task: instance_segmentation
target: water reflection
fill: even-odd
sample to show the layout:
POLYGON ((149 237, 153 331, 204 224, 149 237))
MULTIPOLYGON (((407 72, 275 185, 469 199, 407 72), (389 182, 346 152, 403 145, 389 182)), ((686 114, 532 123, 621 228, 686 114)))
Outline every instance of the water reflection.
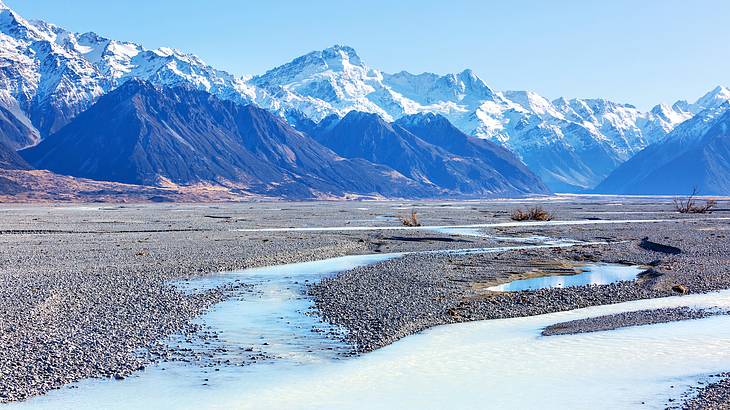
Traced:
POLYGON ((616 282, 635 279, 644 269, 638 266, 631 266, 615 264, 591 264, 584 267, 584 272, 571 275, 566 275, 546 276, 517 280, 500 285, 488 288, 490 291, 510 292, 525 291, 532 291, 540 289, 576 287, 587 285, 604 285, 616 282))

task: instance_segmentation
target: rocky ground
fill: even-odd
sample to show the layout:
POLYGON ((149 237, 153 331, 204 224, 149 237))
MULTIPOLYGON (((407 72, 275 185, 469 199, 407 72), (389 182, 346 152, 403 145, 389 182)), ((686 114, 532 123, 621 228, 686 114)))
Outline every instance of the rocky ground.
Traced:
MULTIPOLYGON (((359 352, 371 351, 415 332, 440 324, 541 314, 618 302, 730 288, 730 243, 714 221, 693 221, 647 224, 603 225, 539 228, 539 234, 557 237, 571 237, 589 241, 608 240, 608 244, 585 247, 538 249, 467 255, 418 254, 352 270, 322 281, 310 290, 325 319, 350 329, 349 338, 359 352), (579 263, 600 261, 645 265, 648 271, 638 280, 605 285, 509 293, 494 292, 487 289, 492 286, 527 276, 572 273, 579 263), (641 240, 647 236, 670 246, 681 247, 682 253, 677 255, 647 250, 641 240)), ((527 235, 525 228, 504 229, 502 235, 527 235)), ((537 229, 533 227, 529 231, 534 234, 537 229)))
POLYGON ((542 335, 544 336, 567 335, 612 330, 629 327, 653 324, 666 323, 688 320, 701 319, 713 316, 729 314, 727 311, 716 309, 693 309, 685 307, 671 308, 635 311, 559 323, 549 326, 543 330, 542 335))
POLYGON ((123 377, 145 365, 156 356, 171 354, 155 342, 177 333, 187 338, 198 330, 188 322, 211 305, 226 297, 226 289, 217 289, 200 294, 187 295, 177 291, 169 284, 169 280, 248 267, 313 259, 367 250, 357 241, 332 235, 303 242, 287 235, 247 235, 231 232, 230 226, 245 223, 231 218, 249 219, 261 216, 244 208, 221 211, 219 207, 197 206, 190 207, 157 205, 124 207, 77 207, 3 206, 0 214, 0 401, 20 400, 86 377, 123 377), (143 347, 153 352, 142 357, 134 353, 143 347))
MULTIPOLYGON (((190 324, 190 320, 213 304, 243 289, 216 289, 197 294, 186 294, 171 286, 170 281, 222 271, 327 258, 338 255, 518 245, 522 243, 474 236, 452 236, 427 230, 264 231, 268 228, 366 227, 400 227, 398 217, 415 208, 423 225, 508 224, 511 210, 531 202, 419 202, 272 202, 208 205, 161 204, 149 205, 0 205, 0 401, 21 400, 86 377, 122 377, 162 357, 181 353, 160 348, 160 341, 175 335, 180 338, 210 337, 204 330, 190 324)), ((501 226, 485 228, 490 235, 526 237, 539 235, 611 242, 605 245, 568 249, 538 249, 475 255, 414 255, 347 272, 310 289, 323 318, 349 328, 349 339, 359 352, 369 351, 436 324, 543 313, 598 304, 730 287, 727 237, 730 227, 727 221, 704 221, 705 216, 683 216, 673 212, 669 201, 553 199, 547 204, 560 220, 668 219, 672 222, 570 226, 501 226), (580 288, 509 295, 486 291, 489 286, 524 276, 573 272, 582 261, 630 262, 651 265, 653 270, 640 280, 596 288, 580 288), (680 248, 682 253, 674 254, 648 249, 643 239, 680 248)), ((730 216, 730 212, 721 209, 710 217, 730 216)))
POLYGON ((730 373, 715 375, 715 378, 720 380, 712 382, 701 388, 696 396, 690 399, 684 404, 683 409, 688 410, 726 410, 730 408, 730 373))

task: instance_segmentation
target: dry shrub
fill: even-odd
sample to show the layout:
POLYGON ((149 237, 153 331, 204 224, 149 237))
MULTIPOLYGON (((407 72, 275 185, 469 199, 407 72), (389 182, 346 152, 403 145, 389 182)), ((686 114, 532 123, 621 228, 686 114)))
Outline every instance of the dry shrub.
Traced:
POLYGON ((708 200, 700 204, 695 198, 698 193, 697 188, 694 188, 691 194, 687 197, 683 199, 679 198, 674 198, 674 208, 680 213, 700 214, 711 213, 713 208, 718 204, 715 200, 708 200))
POLYGON ((540 206, 535 206, 537 207, 532 207, 525 210, 519 209, 514 210, 511 215, 511 219, 515 221, 549 221, 554 218, 553 214, 547 211, 540 206))
POLYGON ((538 206, 539 207, 534 207, 529 209, 530 220, 537 221, 549 221, 553 219, 553 215, 549 212, 538 206))
POLYGON ((416 210, 412 210, 410 215, 400 217, 401 221, 404 226, 412 227, 416 227, 421 226, 421 224, 418 219, 416 210))
POLYGON ((524 211, 520 209, 516 209, 512 212, 511 217, 511 219, 515 221, 526 221, 530 219, 529 214, 529 213, 524 211))

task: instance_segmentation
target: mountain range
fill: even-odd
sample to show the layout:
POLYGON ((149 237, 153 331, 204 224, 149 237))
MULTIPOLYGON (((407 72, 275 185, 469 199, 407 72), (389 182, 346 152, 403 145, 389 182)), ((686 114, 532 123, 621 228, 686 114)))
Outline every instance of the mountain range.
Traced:
POLYGON ((98 102, 67 125, 35 146, 21 151, 24 158, 38 168, 50 170, 60 174, 92 179, 142 185, 156 185, 167 182, 184 185, 205 182, 212 182, 266 195, 288 197, 324 197, 352 192, 393 196, 435 196, 438 192, 418 185, 387 168, 356 159, 350 160, 342 159, 307 136, 291 128, 286 122, 261 108, 224 101, 208 93, 183 87, 161 89, 135 78, 102 97, 98 102))
MULTIPOLYGON (((432 160, 421 168, 428 171, 436 164, 455 164, 440 174, 455 178, 473 176, 457 186, 428 178, 431 174, 414 174, 390 162, 359 155, 339 155, 302 132, 294 129, 283 119, 261 108, 223 100, 207 92, 184 86, 159 87, 134 78, 100 98, 97 102, 57 132, 45 138, 38 145, 19 151, 26 160, 38 169, 47 169, 59 174, 98 180, 143 185, 212 183, 252 193, 289 198, 322 198, 354 194, 375 197, 434 197, 448 195, 510 196, 548 192, 541 182, 507 150, 496 151, 515 167, 509 176, 503 176, 496 169, 483 167, 478 157, 458 156, 439 147, 420 145, 431 152, 414 154, 413 161, 432 160), (525 183, 511 184, 511 178, 525 183)), ((409 134, 410 142, 420 141, 415 135, 409 134)))
MULTIPOLYGON (((358 192, 390 195, 379 182, 354 187, 336 183, 332 178, 325 184, 283 182, 308 178, 310 169, 281 168, 281 158, 275 151, 244 154, 237 145, 228 153, 221 149, 247 135, 233 135, 226 122, 258 107, 289 123, 286 133, 300 132, 306 140, 287 139, 284 143, 311 144, 310 149, 333 161, 367 162, 374 176, 389 172, 407 185, 398 195, 516 195, 548 192, 584 192, 609 186, 601 182, 644 149, 671 137, 673 130, 704 111, 721 109, 730 98, 730 89, 717 87, 695 102, 678 101, 672 105, 659 104, 646 113, 632 106, 601 99, 547 99, 531 91, 495 91, 470 70, 445 75, 400 73, 390 74, 368 66, 350 46, 336 46, 304 55, 260 75, 242 78, 212 67, 193 55, 167 48, 151 50, 134 43, 109 39, 95 33, 74 33, 44 21, 28 21, 0 2, 0 143, 12 150, 27 148, 23 154, 35 167, 46 167, 64 174, 148 184, 169 178, 186 184, 195 181, 224 182, 265 192, 332 193, 358 192), (137 94, 124 105, 119 99, 130 94, 130 89, 113 96, 128 110, 139 109, 149 121, 136 129, 116 118, 109 99, 104 107, 93 107, 94 118, 81 116, 104 97, 133 81, 137 94), (158 95, 200 92, 215 97, 215 102, 201 93, 196 98, 210 102, 194 118, 205 118, 202 125, 185 125, 181 114, 195 111, 190 107, 180 108, 160 95, 148 99, 152 88, 158 95), (133 166, 116 157, 121 168, 112 170, 107 157, 89 158, 114 152, 110 147, 123 143, 135 148, 133 166), (119 123, 119 131, 107 128, 106 139, 83 128, 108 123, 119 123), (153 108, 159 102, 176 121, 161 121, 153 108), (58 141, 63 141, 88 155, 76 157, 58 141), (267 163, 257 170, 250 154, 267 163), (73 141, 77 138, 101 146, 92 148, 73 141), (159 139, 139 134, 153 129, 159 139), (178 142, 161 142, 176 133, 178 142), (137 142, 116 141, 124 136, 137 142), (133 98, 148 105, 136 106, 133 98), (221 133, 207 133, 211 127, 221 133), (455 135, 455 142, 443 135, 455 135)), ((17 167, 28 165, 8 154, 3 161, 17 167)), ((321 182, 328 179, 314 172, 310 177, 321 182)))
POLYGON ((351 110, 344 118, 325 121, 323 125, 310 131, 316 140, 346 158, 363 158, 371 162, 390 167, 411 179, 426 184, 434 184, 456 193, 467 195, 494 196, 499 193, 538 192, 548 191, 537 177, 509 151, 491 142, 468 136, 457 129, 444 117, 436 114, 418 114, 402 118, 393 123, 388 123, 380 115, 351 110))
POLYGON ((730 103, 726 103, 717 108, 705 110, 677 127, 664 139, 646 148, 615 170, 596 189, 600 192, 622 194, 669 194, 688 195, 694 188, 699 193, 705 195, 727 195, 730 191, 730 103))

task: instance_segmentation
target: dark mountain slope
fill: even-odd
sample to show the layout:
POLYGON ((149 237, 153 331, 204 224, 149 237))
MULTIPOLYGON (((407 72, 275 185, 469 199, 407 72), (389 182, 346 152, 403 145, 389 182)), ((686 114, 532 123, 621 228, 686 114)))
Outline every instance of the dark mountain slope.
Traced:
POLYGON ((696 187, 701 194, 712 195, 730 195, 730 107, 727 103, 718 108, 704 111, 679 126, 662 140, 647 147, 617 169, 596 188, 596 192, 603 193, 630 194, 688 194, 696 187))
POLYGON ((0 96, 0 142, 4 143, 15 150, 35 144, 40 138, 40 134, 33 126, 31 121, 14 102, 0 96))
MULTIPOLYGON (((444 131, 438 129, 438 124, 425 123, 413 129, 419 128, 419 132, 423 132, 426 139, 410 131, 399 123, 388 123, 377 115, 352 111, 336 124, 330 121, 313 132, 316 139, 346 158, 362 158, 372 162, 392 167, 404 175, 417 181, 446 190, 456 195, 485 196, 511 196, 547 192, 543 184, 523 167, 512 167, 507 165, 515 159, 509 153, 509 159, 498 160, 498 151, 490 151, 488 147, 475 143, 461 143, 463 147, 457 148, 460 142, 447 143, 448 135, 439 135, 444 131), (521 175, 503 175, 499 170, 508 170, 521 175), (449 149, 433 144, 425 139, 443 144, 449 149), (427 132, 421 128, 435 127, 427 132), (533 184, 525 181, 532 180, 533 184), (485 154, 485 158, 478 157, 485 154)), ((464 135, 459 133, 456 138, 460 138, 464 135)))
MULTIPOLYGON (((21 156, 17 154, 15 150, 1 141, 0 142, 0 169, 30 169, 29 165, 21 156)), ((2 139, 2 133, 0 133, 0 139, 2 139)))
POLYGON ((264 110, 221 100, 207 93, 183 88, 160 89, 141 81, 131 81, 103 97, 91 108, 78 116, 68 125, 35 147, 22 151, 22 155, 38 168, 51 170, 57 173, 100 180, 141 184, 157 184, 162 177, 178 184, 209 182, 236 186, 253 192, 292 197, 313 197, 328 194, 340 195, 348 193, 379 194, 394 196, 419 196, 432 194, 433 190, 424 188, 387 168, 360 161, 342 160, 331 151, 264 110))
POLYGON ((394 123, 401 126, 423 140, 456 155, 481 163, 483 168, 490 168, 503 177, 516 191, 547 193, 548 189, 539 178, 535 175, 509 150, 490 141, 467 135, 450 123, 448 119, 438 114, 426 113, 403 117, 394 123))

